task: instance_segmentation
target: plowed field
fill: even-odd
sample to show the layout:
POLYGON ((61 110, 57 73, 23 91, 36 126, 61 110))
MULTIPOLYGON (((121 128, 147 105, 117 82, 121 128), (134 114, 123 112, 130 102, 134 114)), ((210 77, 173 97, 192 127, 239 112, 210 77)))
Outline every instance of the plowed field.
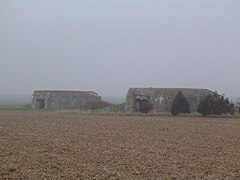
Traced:
POLYGON ((179 117, 123 116, 114 116, 71 114, 52 112, 0 111, 0 178, 47 179, 158 179, 240 179, 240 119, 202 118, 179 117))

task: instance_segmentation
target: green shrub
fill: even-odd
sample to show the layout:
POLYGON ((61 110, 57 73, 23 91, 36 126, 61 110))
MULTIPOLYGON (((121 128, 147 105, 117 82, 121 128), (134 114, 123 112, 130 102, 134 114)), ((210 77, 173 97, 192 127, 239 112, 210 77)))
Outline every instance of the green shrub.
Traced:
POLYGON ((148 113, 153 109, 153 104, 151 102, 147 101, 141 101, 141 105, 139 111, 139 112, 147 114, 148 113))

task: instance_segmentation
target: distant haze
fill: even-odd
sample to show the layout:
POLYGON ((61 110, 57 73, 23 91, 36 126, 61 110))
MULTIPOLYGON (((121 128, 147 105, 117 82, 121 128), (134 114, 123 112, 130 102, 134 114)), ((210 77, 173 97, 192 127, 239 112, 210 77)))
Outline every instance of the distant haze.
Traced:
POLYGON ((0 94, 30 94, 36 89, 83 90, 92 90, 103 96, 125 96, 129 87, 177 87, 206 88, 214 91, 216 90, 229 96, 240 96, 240 0, 234 0, 113 0, 6 0, 0 0, 0 94))

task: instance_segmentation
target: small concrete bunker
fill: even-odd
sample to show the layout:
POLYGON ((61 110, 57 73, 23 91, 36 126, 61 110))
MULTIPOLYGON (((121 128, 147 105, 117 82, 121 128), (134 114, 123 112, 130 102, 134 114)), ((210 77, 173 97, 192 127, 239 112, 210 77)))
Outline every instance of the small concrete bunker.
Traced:
POLYGON ((78 110, 84 109, 88 109, 97 108, 101 103, 101 97, 96 93, 92 91, 62 91, 42 90, 35 90, 32 96, 32 109, 56 110, 59 109, 59 110, 66 109, 80 109, 78 110))
POLYGON ((192 113, 193 112, 197 111, 198 105, 201 99, 202 99, 208 95, 213 94, 213 92, 209 90, 205 89, 180 88, 130 88, 127 94, 125 104, 125 112, 130 113, 142 112, 142 113, 146 112, 146 108, 148 108, 148 112, 157 113, 166 112, 170 112, 173 101, 179 91, 183 93, 190 105, 190 109, 192 113))

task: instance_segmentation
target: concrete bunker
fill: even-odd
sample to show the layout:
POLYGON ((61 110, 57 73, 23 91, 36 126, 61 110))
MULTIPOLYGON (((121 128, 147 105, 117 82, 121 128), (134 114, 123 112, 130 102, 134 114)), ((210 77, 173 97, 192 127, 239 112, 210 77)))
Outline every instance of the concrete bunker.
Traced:
POLYGON ((83 110, 91 109, 91 110, 99 108, 105 106, 107 106, 107 103, 102 101, 100 96, 96 93, 92 91, 62 91, 42 90, 35 90, 32 96, 32 109, 56 110, 68 109, 72 109, 72 110, 76 109, 83 110))
POLYGON ((181 88, 130 88, 127 94, 125 104, 125 112, 130 113, 134 113, 138 112, 145 113, 151 112, 153 113, 170 112, 173 101, 178 92, 181 91, 184 95, 189 103, 191 112, 195 112, 197 110, 200 100, 204 98, 208 95, 213 94, 213 92, 209 90, 205 89, 182 88, 181 88))

